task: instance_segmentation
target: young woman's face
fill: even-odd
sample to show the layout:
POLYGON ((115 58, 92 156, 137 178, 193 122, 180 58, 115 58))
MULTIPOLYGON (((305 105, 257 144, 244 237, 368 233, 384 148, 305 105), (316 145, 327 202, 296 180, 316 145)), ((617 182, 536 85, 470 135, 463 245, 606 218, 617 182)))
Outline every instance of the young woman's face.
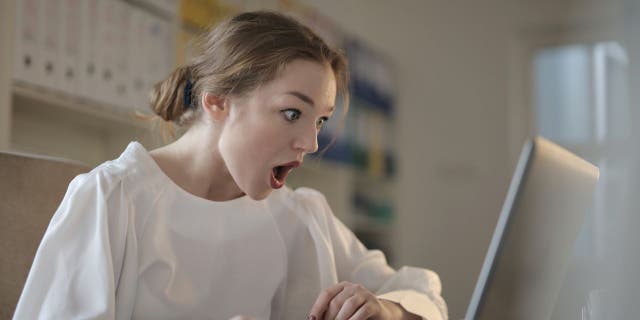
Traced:
POLYGON ((306 154, 316 152, 318 148, 317 135, 326 120, 332 115, 336 96, 336 84, 335 77, 330 67, 316 62, 301 60, 295 60, 289 64, 274 80, 258 88, 241 98, 231 99, 229 105, 229 113, 226 119, 218 142, 220 154, 236 184, 245 193, 254 199, 262 199, 268 196, 272 190, 283 186, 287 175, 292 169, 301 164, 306 154))

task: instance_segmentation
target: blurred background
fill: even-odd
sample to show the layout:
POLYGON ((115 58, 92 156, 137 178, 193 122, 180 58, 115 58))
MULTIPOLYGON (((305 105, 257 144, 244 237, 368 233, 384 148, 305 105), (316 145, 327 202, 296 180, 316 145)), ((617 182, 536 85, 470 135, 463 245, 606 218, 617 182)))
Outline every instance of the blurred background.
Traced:
POLYGON ((138 140, 150 150, 164 143, 157 123, 138 120, 133 113, 149 113, 145 95, 150 87, 197 52, 192 40, 218 20, 244 10, 269 9, 290 13, 316 30, 329 42, 344 49, 350 60, 353 80, 351 109, 341 132, 336 116, 319 140, 325 146, 334 136, 338 139, 319 159, 296 171, 290 180, 291 187, 310 186, 325 193, 336 215, 352 228, 367 246, 385 251, 392 266, 412 265, 431 268, 440 274, 451 320, 463 317, 478 275, 522 144, 528 136, 541 134, 599 166, 602 180, 572 257, 572 262, 553 319, 628 319, 637 317, 638 209, 633 190, 637 190, 637 131, 640 71, 640 0, 522 0, 430 1, 190 0, 0 0, 0 148, 63 157, 94 165, 119 156, 129 141, 138 140))

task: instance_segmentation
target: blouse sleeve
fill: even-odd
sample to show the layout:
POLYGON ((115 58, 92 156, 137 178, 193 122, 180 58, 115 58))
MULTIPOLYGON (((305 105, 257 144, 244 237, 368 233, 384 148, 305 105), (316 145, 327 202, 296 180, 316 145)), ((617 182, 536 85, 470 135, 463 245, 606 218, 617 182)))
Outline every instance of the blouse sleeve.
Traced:
POLYGON ((384 254, 378 250, 368 250, 357 238, 340 220, 336 218, 323 195, 318 192, 313 192, 315 201, 321 203, 324 213, 323 218, 326 230, 329 234, 335 260, 337 276, 340 281, 346 281, 361 284, 376 294, 379 298, 396 302, 409 312, 429 320, 447 320, 448 316, 446 303, 441 296, 441 284, 438 275, 431 270, 406 266, 396 271, 388 265, 384 254))
POLYGON ((126 203, 121 181, 112 181, 98 172, 92 172, 77 177, 71 182, 62 202, 52 218, 39 246, 14 314, 14 319, 115 319, 115 293, 123 257, 126 223, 126 203))

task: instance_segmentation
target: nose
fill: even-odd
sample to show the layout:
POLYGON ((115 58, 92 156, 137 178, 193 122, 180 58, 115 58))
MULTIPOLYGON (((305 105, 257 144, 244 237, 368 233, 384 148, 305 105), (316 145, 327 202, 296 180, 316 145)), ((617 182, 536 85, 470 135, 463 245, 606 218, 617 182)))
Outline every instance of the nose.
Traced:
POLYGON ((293 146, 296 151, 300 151, 308 154, 311 153, 315 153, 318 149, 318 142, 317 137, 318 133, 316 128, 313 126, 313 130, 305 129, 304 131, 297 135, 294 141, 293 146))

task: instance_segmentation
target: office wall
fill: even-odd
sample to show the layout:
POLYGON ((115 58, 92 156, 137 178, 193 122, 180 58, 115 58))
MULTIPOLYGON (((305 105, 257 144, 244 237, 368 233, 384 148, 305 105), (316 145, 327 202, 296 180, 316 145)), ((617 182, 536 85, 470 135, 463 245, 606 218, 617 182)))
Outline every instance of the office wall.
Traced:
POLYGON ((507 44, 510 6, 507 1, 490 0, 479 2, 433 1, 389 4, 385 2, 349 1, 323 1, 322 5, 309 2, 325 14, 334 19, 348 31, 361 37, 390 56, 398 70, 398 120, 397 144, 399 175, 396 201, 398 217, 395 240, 398 264, 418 265, 436 270, 441 276, 452 320, 462 317, 481 264, 501 203, 508 177, 506 135, 507 71, 507 44))
POLYGON ((618 12, 617 1, 566 0, 558 1, 517 1, 495 0, 473 1, 405 1, 392 3, 379 1, 319 1, 303 1, 336 21, 348 31, 362 38, 388 55, 396 64, 398 72, 398 119, 397 145, 399 173, 396 198, 398 221, 394 239, 398 264, 418 265, 434 269, 440 274, 443 284, 443 294, 449 305, 451 320, 463 317, 493 231, 516 157, 524 138, 531 133, 531 112, 528 108, 527 91, 527 51, 533 39, 557 33, 577 35, 592 32, 609 23, 618 12))

